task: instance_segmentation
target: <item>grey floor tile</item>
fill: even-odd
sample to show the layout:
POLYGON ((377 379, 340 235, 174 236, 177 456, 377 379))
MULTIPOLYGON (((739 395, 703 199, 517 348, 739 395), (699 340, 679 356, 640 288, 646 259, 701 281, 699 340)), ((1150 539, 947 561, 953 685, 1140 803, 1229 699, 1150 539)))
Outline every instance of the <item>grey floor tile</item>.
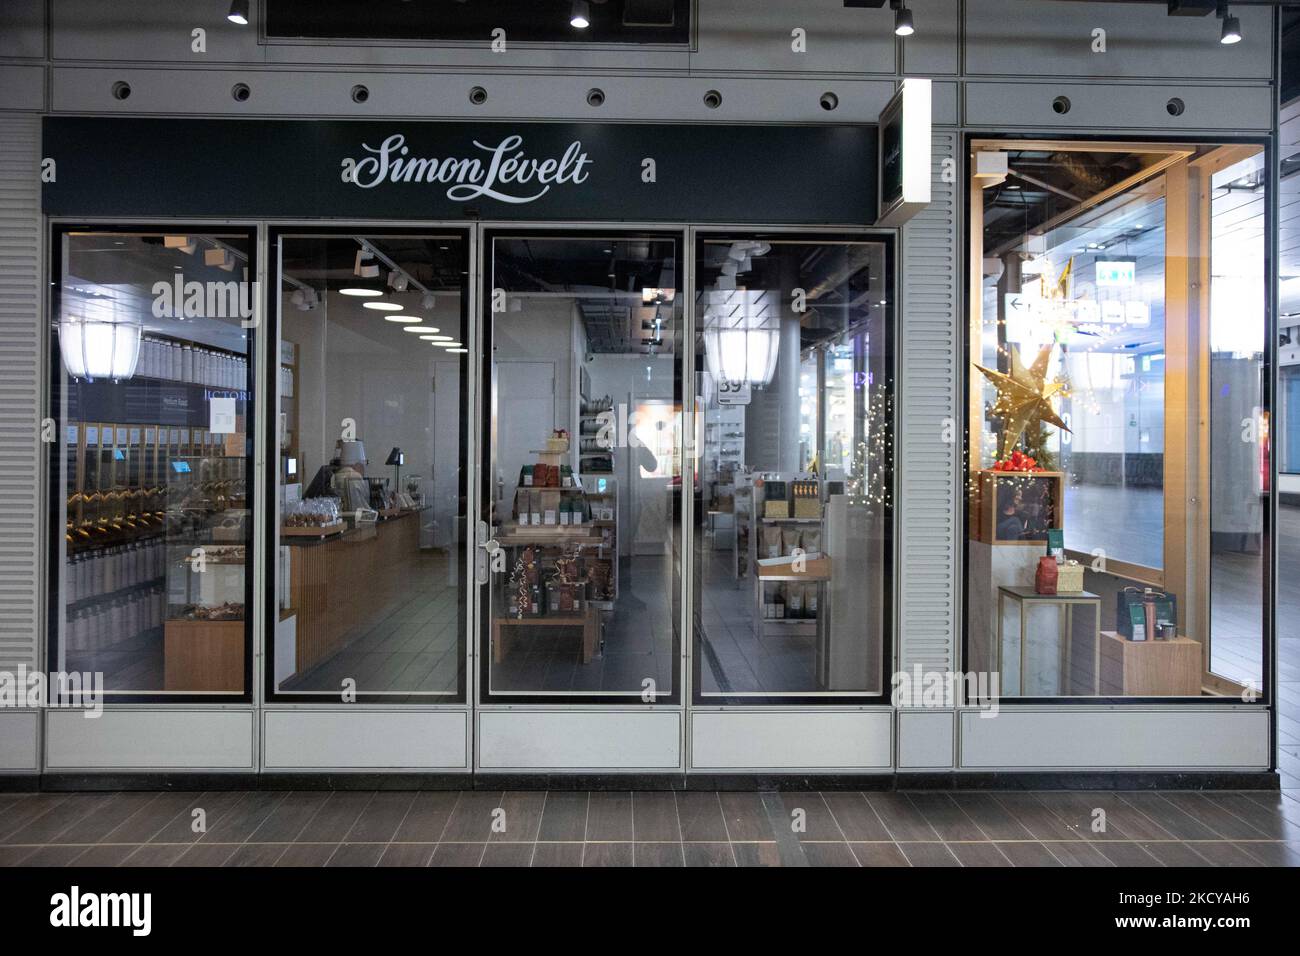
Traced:
POLYGON ((584 791, 548 791, 537 836, 538 841, 557 842, 582 842, 585 836, 587 824, 589 794, 584 791))
POLYGON ((531 863, 532 867, 581 867, 584 849, 584 844, 580 842, 537 842, 531 863))
POLYGON ((996 841, 1019 841, 1032 839, 1032 834, 990 793, 977 793, 959 792, 949 795, 954 803, 958 805, 989 839, 996 841))
POLYGON ((386 843, 393 838, 413 803, 415 794, 410 791, 377 791, 346 835, 346 842, 357 843, 386 843))
POLYGON ((634 836, 632 809, 632 793, 623 791, 597 791, 590 793, 585 836, 586 841, 626 841, 630 843, 634 836))
POLYGON ((77 795, 57 793, 40 793, 21 796, 10 804, 0 821, 0 844, 18 842, 25 842, 12 839, 15 834, 77 795))
POLYGON ((74 858, 70 865, 81 867, 120 867, 128 857, 139 848, 137 844, 99 844, 87 848, 79 855, 74 858))
POLYGON ((1183 812, 1214 832, 1217 838, 1232 841, 1241 840, 1264 839, 1270 836, 1235 814, 1230 812, 1201 794, 1192 792, 1167 792, 1160 794, 1163 798, 1183 812))
POLYGON ((1107 857, 1103 856, 1098 847, 1080 840, 1056 840, 1044 844, 1051 853, 1059 859, 1065 867, 1108 867, 1114 865, 1107 857))
POLYGON ((190 844, 160 844, 151 843, 141 845, 123 861, 122 866, 127 867, 164 867, 171 866, 177 860, 190 848, 190 844))
POLYGON ((436 844, 430 843, 394 843, 387 846, 378 863, 379 867, 423 867, 427 866, 436 848, 436 844))
POLYGON ((1203 857, 1213 866, 1226 867, 1252 867, 1261 865, 1259 860, 1231 842, 1225 841, 1198 841, 1188 844, 1194 849, 1196 853, 1203 857))
POLYGON ((136 791, 113 794, 110 799, 64 830, 55 841, 63 843, 93 843, 104 842, 106 837, 132 817, 157 799, 157 793, 136 791))
POLYGON ((492 836, 492 825, 497 811, 501 809, 503 791, 467 791, 462 793, 448 821, 441 838, 441 842, 486 842, 492 836))
POLYGON ((533 843, 537 839, 544 810, 544 806, 550 796, 544 791, 514 791, 503 794, 500 808, 504 811, 500 818, 504 831, 494 825, 489 842, 533 843))
POLYGON ((1082 839, 1076 828, 1068 825, 1045 805, 1039 798, 1040 794, 1024 792, 998 792, 992 796, 1022 825, 1028 830, 1033 837, 1041 841, 1074 840, 1082 839))
POLYGON ((1059 867, 1063 865, 1059 859, 1055 856, 1041 843, 1034 841, 999 841, 994 844, 1011 862, 1014 867, 1059 867))
POLYGON ((780 849, 775 842, 732 842, 732 849, 738 866, 745 867, 782 867, 782 858, 780 849))
POLYGON ((1142 848, 1165 867, 1205 867, 1210 865, 1206 859, 1200 855, 1188 844, 1178 841, 1161 841, 1159 842, 1146 842, 1139 844, 1142 848))
POLYGON ((723 812, 729 838, 733 843, 745 841, 770 841, 774 839, 773 825, 769 817, 761 795, 753 792, 722 792, 717 795, 723 812))
POLYGON ((108 833, 101 842, 134 844, 147 843, 164 828, 195 803, 202 794, 195 792, 177 791, 156 794, 154 799, 108 833))
POLYGON ((682 845, 678 842, 637 842, 634 846, 634 865, 638 867, 684 867, 684 853, 682 845))
POLYGON ((337 843, 342 841, 365 811, 375 795, 373 791, 334 791, 295 838, 295 842, 314 843, 337 843))
POLYGON ((1134 807, 1152 820, 1176 839, 1186 841, 1214 839, 1218 836, 1213 830, 1171 803, 1157 793, 1140 791, 1142 792, 1126 792, 1121 795, 1124 802, 1134 807))
POLYGON ((114 799, 115 793, 78 793, 69 795, 67 799, 52 803, 46 811, 37 815, 24 825, 16 829, 5 838, 4 842, 18 844, 47 844, 57 842, 61 834, 101 808, 114 799))
POLYGON ((482 859, 487 842, 476 842, 474 843, 439 843, 428 865, 436 867, 477 867, 482 859))
POLYGON ((341 843, 326 865, 333 868, 344 867, 375 867, 387 847, 386 843, 341 843))
POLYGON ((825 791, 821 795, 844 837, 851 842, 869 842, 892 841, 891 837, 883 822, 862 793, 853 791, 825 791))
POLYGON ((897 842, 912 841, 939 841, 939 836, 904 793, 869 793, 865 796, 882 821, 891 837, 897 842))
POLYGON ((337 849, 337 843, 297 843, 291 844, 276 862, 275 867, 301 867, 305 868, 324 867, 337 849))
POLYGON ((241 799, 227 812, 209 826, 207 832, 200 837, 199 843, 242 843, 247 841, 273 811, 275 807, 285 799, 286 793, 271 791, 254 791, 243 794, 241 799))
POLYGON ((587 842, 585 845, 582 866, 587 867, 605 866, 630 867, 634 865, 634 857, 633 844, 629 842, 587 842))
POLYGON ((905 795, 940 838, 946 841, 969 841, 987 839, 983 832, 967 814, 945 793, 910 793, 905 795))
POLYGON ((949 842, 948 849, 956 857, 963 867, 1012 867, 1011 862, 996 845, 990 842, 949 842))
POLYGON ((273 866, 292 844, 286 843, 247 843, 237 848, 222 866, 229 867, 266 867, 273 866))
POLYGON ((856 867, 860 865, 852 850, 846 842, 809 842, 802 843, 801 848, 808 865, 819 867, 856 867))
POLYGON ((22 861, 33 854, 39 847, 30 845, 23 846, 6 845, 8 846, 0 846, 0 867, 8 867, 20 865, 22 861))
POLYGON ((461 795, 459 791, 423 791, 416 794, 410 807, 393 838, 396 842, 427 843, 436 843, 442 836, 461 795))
POLYGON ((1246 843, 1240 844, 1241 849, 1264 865, 1272 867, 1300 867, 1300 842, 1268 842, 1264 843, 1246 843))
POLYGON ((676 794, 676 801, 682 839, 687 842, 726 842, 729 837, 718 794, 710 791, 683 791, 676 794))
POLYGON ((898 846, 912 867, 959 866, 959 862, 945 844, 933 842, 905 842, 899 841, 898 846))
POLYGON ((85 851, 86 847, 82 845, 68 844, 51 844, 40 847, 21 861, 21 865, 25 867, 60 867, 69 865, 85 851))
POLYGON ((682 838, 674 791, 639 791, 632 794, 632 814, 634 839, 639 842, 679 842, 682 838))
POLYGON ((250 835, 247 842, 285 843, 291 842, 297 838, 320 809, 325 805, 331 794, 324 791, 295 791, 285 794, 284 799, 277 804, 250 835))
POLYGON ((910 867, 911 863, 894 842, 890 841, 872 841, 868 842, 851 842, 849 846, 862 867, 910 867))
POLYGON ((1160 861, 1145 850, 1140 843, 1112 840, 1095 843, 1095 849, 1099 852, 1113 865, 1119 867, 1158 867, 1163 865, 1160 861))
POLYGON ((820 792, 805 792, 789 791, 779 793, 778 797, 784 810, 782 822, 800 841, 819 841, 844 842, 846 837, 820 792))
POLYGON ((736 867, 735 857, 730 844, 723 842, 698 842, 682 844, 685 865, 689 867, 736 867))
POLYGON ((205 792, 192 799, 187 805, 149 839, 150 843, 195 843, 218 824, 221 820, 239 801, 243 794, 233 791, 219 792, 205 792))
POLYGON ((530 842, 488 842, 480 862, 480 867, 530 867, 533 858, 535 844, 530 842))
POLYGON ((188 867, 222 867, 238 849, 237 845, 207 844, 196 843, 188 848, 172 865, 188 867))

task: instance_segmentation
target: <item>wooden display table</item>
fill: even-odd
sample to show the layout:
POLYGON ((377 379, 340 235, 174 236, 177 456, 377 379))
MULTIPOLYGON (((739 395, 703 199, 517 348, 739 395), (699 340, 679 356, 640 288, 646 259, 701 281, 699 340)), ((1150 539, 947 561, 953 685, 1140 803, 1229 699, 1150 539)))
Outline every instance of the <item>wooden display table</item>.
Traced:
POLYGON ((498 616, 493 618, 493 655, 495 663, 501 663, 509 649, 510 631, 519 627, 582 627, 582 663, 589 663, 595 655, 599 643, 600 631, 599 611, 588 602, 586 610, 569 614, 520 618, 498 616))
POLYGON ((219 621, 172 619, 164 622, 164 690, 178 692, 243 693, 245 665, 245 622, 241 620, 223 620, 219 621))
POLYGON ((1172 640, 1150 640, 1134 642, 1113 631, 1101 631, 1099 692, 1106 696, 1162 697, 1169 696, 1200 697, 1203 669, 1201 643, 1182 635, 1172 640))

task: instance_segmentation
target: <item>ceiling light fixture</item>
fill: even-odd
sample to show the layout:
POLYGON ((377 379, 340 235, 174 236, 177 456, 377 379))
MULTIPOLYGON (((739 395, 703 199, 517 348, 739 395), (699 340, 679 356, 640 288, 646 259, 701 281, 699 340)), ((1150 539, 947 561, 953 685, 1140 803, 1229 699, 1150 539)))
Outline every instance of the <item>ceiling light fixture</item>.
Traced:
POLYGON ((390 322, 406 324, 419 324, 422 320, 418 317, 404 314, 392 315, 384 315, 384 320, 390 322))
POLYGON ((585 0, 575 0, 572 6, 570 20, 570 25, 576 29, 587 29, 590 25, 590 14, 589 3, 585 0))
POLYGON ((431 333, 439 331, 436 327, 419 325, 406 325, 402 330, 406 332, 419 333, 431 333))
POLYGON ((899 0, 891 0, 891 8, 895 10, 895 22, 894 31, 895 35, 905 37, 914 34, 914 25, 912 12, 899 0))
POLYGON ((434 309, 436 305, 436 298, 433 292, 425 292, 421 299, 421 308, 427 311, 430 311, 434 309))
POLYGON ((461 347, 463 348, 452 348, 445 350, 450 353, 464 354, 468 353, 468 349, 461 347))
POLYGON ((1216 15, 1223 21, 1221 30, 1220 43, 1227 45, 1235 44, 1241 41, 1242 37, 1240 23, 1238 18, 1229 14, 1227 3, 1221 3, 1216 10, 1216 15))
POLYGON ((378 263, 374 262, 374 255, 367 247, 357 250, 354 263, 354 276, 366 278, 376 278, 379 274, 379 268, 378 263))
POLYGON ((377 297, 383 294, 381 291, 367 288, 357 287, 347 287, 339 290, 340 295, 359 297, 377 297))
POLYGON ((132 318, 120 318, 114 301, 105 315, 88 314, 84 304, 79 313, 64 313, 58 324, 60 351, 65 369, 72 378, 124 380, 133 377, 136 369, 143 329, 142 324, 132 318))
POLYGON ((232 1, 227 17, 228 21, 241 26, 249 24, 249 0, 232 0, 232 1))
POLYGON ((396 312, 402 311, 402 306, 394 303, 382 302, 367 302, 363 304, 363 308, 379 311, 396 312))

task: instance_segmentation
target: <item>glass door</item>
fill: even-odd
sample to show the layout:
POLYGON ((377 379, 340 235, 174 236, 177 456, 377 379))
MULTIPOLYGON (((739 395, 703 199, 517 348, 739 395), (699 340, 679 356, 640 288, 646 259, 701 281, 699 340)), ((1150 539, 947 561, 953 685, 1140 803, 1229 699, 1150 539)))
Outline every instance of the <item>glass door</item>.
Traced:
POLYGON ((682 244, 680 234, 593 231, 487 231, 483 239, 483 445, 478 560, 481 618, 480 700, 484 703, 673 703, 679 700, 682 399, 682 244))
POLYGON ((271 471, 278 519, 273 526, 276 590, 268 608, 268 692, 272 699, 429 704, 466 703, 468 451, 471 401, 467 296, 470 242, 464 230, 339 230, 273 232, 271 242, 277 265, 273 364, 278 400, 271 471))

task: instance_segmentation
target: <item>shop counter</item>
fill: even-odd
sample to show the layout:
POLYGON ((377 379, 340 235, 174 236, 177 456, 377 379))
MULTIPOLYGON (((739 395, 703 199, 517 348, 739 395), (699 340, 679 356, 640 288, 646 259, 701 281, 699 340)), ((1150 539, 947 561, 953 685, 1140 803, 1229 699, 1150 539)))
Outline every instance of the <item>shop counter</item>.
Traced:
POLYGON ((289 549, 290 608, 286 612, 297 615, 295 665, 294 672, 300 674, 334 655, 397 608, 417 586, 419 539, 421 510, 384 513, 377 522, 351 526, 338 533, 319 536, 283 536, 280 543, 289 549))

